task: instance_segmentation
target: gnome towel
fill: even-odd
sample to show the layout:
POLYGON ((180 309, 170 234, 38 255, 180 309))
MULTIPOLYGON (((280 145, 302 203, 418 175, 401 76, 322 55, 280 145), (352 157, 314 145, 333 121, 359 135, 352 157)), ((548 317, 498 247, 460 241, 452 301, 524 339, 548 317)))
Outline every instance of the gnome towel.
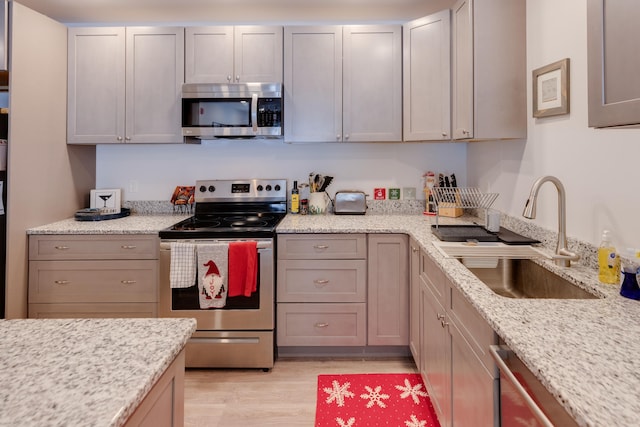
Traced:
POLYGON ((224 243, 217 244, 197 244, 198 280, 200 309, 221 308, 225 306, 228 292, 227 280, 228 260, 228 244, 224 243))

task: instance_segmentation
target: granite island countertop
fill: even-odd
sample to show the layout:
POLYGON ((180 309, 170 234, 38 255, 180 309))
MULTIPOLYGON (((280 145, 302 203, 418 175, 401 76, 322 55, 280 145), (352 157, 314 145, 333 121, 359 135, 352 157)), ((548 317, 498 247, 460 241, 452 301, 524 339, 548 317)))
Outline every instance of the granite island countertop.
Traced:
POLYGON ((119 426, 124 424, 159 378, 181 351, 196 327, 195 319, 34 319, 0 320, 0 426, 119 426))
MULTIPOLYGON (((277 228, 277 233, 405 233, 416 239, 421 248, 430 254, 461 292, 506 343, 560 402, 581 426, 636 426, 640 408, 640 301, 629 300, 618 295, 619 287, 599 284, 595 270, 577 263, 568 268, 561 268, 546 260, 539 261, 547 268, 601 297, 594 300, 527 300, 506 298, 494 294, 458 261, 444 257, 432 243, 436 240, 430 228, 435 218, 416 214, 397 215, 389 214, 369 214, 352 216, 287 215, 277 228)), ((71 220, 28 230, 29 234, 126 233, 132 232, 124 218, 116 220, 102 231, 98 223, 90 227, 71 220)), ((181 216, 148 216, 148 223, 161 224, 154 232, 181 220, 181 216)), ((141 226, 147 216, 132 216, 130 220, 136 220, 136 227, 152 234, 152 226, 141 226)), ((441 218, 441 224, 457 224, 468 220, 441 218)))

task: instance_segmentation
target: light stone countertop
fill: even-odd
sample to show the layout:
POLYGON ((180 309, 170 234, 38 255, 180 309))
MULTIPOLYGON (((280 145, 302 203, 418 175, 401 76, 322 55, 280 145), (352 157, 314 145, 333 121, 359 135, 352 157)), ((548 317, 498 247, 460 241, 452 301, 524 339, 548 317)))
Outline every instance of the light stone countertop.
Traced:
POLYGON ((115 219, 99 221, 78 221, 73 218, 71 218, 33 228, 27 230, 27 234, 157 234, 159 230, 166 228, 191 216, 186 214, 176 214, 144 215, 132 214, 126 217, 115 219))
MULTIPOLYGON (((420 246, 432 256, 462 293, 487 321, 506 343, 560 402, 581 426, 637 426, 640 412, 640 303, 620 296, 618 287, 598 283, 596 270, 578 263, 569 268, 561 268, 548 261, 540 261, 545 267, 602 297, 594 300, 530 300, 505 298, 494 294, 457 260, 445 258, 431 243, 436 239, 429 229, 435 218, 418 214, 396 215, 367 215, 360 216, 336 216, 288 215, 278 226, 277 233, 405 233, 416 239, 420 246)), ((118 220, 103 230, 100 223, 89 226, 70 220, 29 230, 29 234, 132 233, 126 218, 118 220)), ((153 232, 177 222, 185 216, 134 216, 127 218, 138 233, 153 232), (150 225, 143 226, 146 217, 150 225)), ((460 223, 457 219, 441 218, 441 224, 460 223)), ((521 230, 513 230, 526 235, 521 230)))
POLYGON ((183 348, 196 327, 195 319, 34 319, 0 320, 0 426, 122 426, 141 402, 145 396, 183 348))

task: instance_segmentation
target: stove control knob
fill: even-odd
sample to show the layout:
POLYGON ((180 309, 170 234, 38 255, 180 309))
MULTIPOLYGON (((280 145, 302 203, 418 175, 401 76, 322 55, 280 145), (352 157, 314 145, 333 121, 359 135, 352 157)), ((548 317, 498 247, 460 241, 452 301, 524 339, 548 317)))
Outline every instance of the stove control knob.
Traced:
POLYGON ((215 192, 216 188, 212 185, 211 184, 208 188, 208 191, 211 192, 215 192))
POLYGON ((206 190, 206 186, 202 185, 199 187, 199 191, 203 193, 206 192, 207 188, 206 190))
POLYGON ((281 189, 280 185, 277 185, 274 187, 275 191, 279 192, 281 189))
POLYGON ((258 185, 257 188, 257 190, 260 192, 264 190, 262 189, 264 189, 262 185, 258 185))
POLYGON ((267 185, 266 188, 267 191, 271 191, 272 189, 271 185, 267 185))

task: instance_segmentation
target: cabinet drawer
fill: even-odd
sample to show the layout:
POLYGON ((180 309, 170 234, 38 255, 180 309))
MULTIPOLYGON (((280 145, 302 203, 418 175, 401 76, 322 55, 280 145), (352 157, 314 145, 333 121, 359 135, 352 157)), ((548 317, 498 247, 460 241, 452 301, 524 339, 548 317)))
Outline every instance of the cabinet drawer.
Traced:
POLYGON ((364 346, 366 342, 366 305, 362 303, 348 304, 300 304, 287 303, 278 305, 278 336, 277 341, 279 346, 364 346))
POLYGON ((67 236, 57 235, 32 235, 29 239, 29 260, 75 260, 96 259, 100 260, 109 259, 158 259, 159 241, 157 236, 145 235, 71 235, 67 236))
POLYGON ((366 274, 367 264, 365 260, 280 260, 278 264, 278 302, 366 302, 366 274))
POLYGON ((448 300, 449 285, 444 273, 429 256, 426 252, 421 251, 420 256, 419 274, 421 281, 429 287, 431 291, 441 304, 446 307, 449 305, 448 300))
POLYGON ((157 261, 30 261, 29 266, 29 303, 70 302, 157 302, 158 284, 158 272, 157 261))
POLYGON ((46 318, 153 318, 157 317, 157 303, 67 303, 65 304, 29 304, 28 317, 41 319, 46 318))
POLYGON ((366 234, 297 234, 295 235, 278 235, 278 259, 366 259, 367 248, 366 247, 366 234))
POLYGON ((452 287, 450 317, 457 327, 460 333, 469 344, 470 347, 482 362, 489 372, 494 372, 495 363, 492 358, 489 351, 489 346, 498 343, 497 336, 493 330, 477 311, 453 285, 452 287))

